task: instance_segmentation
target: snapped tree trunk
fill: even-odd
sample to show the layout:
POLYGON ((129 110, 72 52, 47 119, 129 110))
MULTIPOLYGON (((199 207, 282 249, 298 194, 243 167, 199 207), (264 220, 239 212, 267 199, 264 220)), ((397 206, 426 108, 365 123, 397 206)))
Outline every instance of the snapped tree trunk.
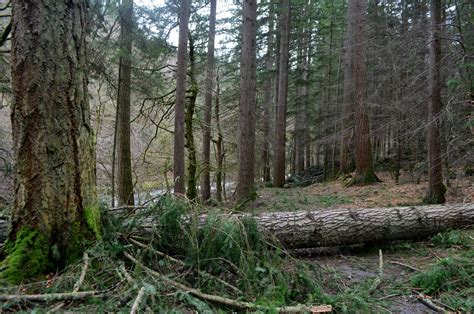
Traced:
POLYGON ((188 34, 188 26, 190 11, 190 4, 189 0, 181 0, 180 3, 179 39, 177 64, 176 81, 175 119, 174 124, 174 153, 173 158, 174 166, 173 170, 174 178, 174 194, 185 194, 185 171, 184 152, 185 148, 184 141, 184 122, 185 108, 186 86, 187 58, 186 59, 188 34))
POLYGON ((134 205, 134 199, 132 175, 130 134, 131 136, 130 125, 131 85, 131 62, 133 29, 133 0, 124 0, 120 8, 120 23, 121 27, 120 42, 119 75, 117 102, 116 138, 117 160, 117 180, 118 198, 119 206, 124 205, 134 205))
POLYGON ((212 104, 214 72, 214 57, 216 14, 216 0, 211 0, 210 5, 209 28, 207 58, 207 65, 205 83, 205 92, 204 109, 203 126, 202 155, 202 168, 203 166, 201 177, 201 200, 205 202, 210 199, 211 195, 210 180, 210 154, 211 132, 212 104))
POLYGON ((12 130, 14 146, 15 166, 14 200, 12 206, 10 231, 3 253, 6 257, 0 264, 0 276, 17 283, 26 278, 56 269, 81 256, 86 240, 100 237, 100 220, 95 181, 95 140, 90 120, 86 72, 85 22, 87 6, 85 2, 56 1, 54 6, 44 2, 14 1, 12 5, 12 84, 14 96, 12 111, 12 130))
POLYGON ((256 41, 257 19, 257 3, 253 0, 243 0, 242 5, 243 20, 241 57, 240 70, 240 105, 239 128, 239 158, 238 181, 236 194, 239 201, 252 197, 255 192, 254 180, 255 154, 255 120, 256 98, 256 41))
POLYGON ((439 118, 439 114, 442 109, 441 94, 441 79, 440 75, 441 59, 441 42, 440 38, 441 24, 441 0, 431 0, 431 31, 429 53, 429 60, 430 100, 428 110, 428 132, 427 136, 428 150, 428 189, 427 194, 424 199, 424 203, 433 204, 444 203, 446 188, 443 183, 442 166, 441 150, 440 129, 441 123, 439 118))
POLYGON ((280 23, 280 41, 279 64, 278 89, 278 95, 276 111, 275 132, 273 175, 273 183, 275 187, 283 187, 285 182, 286 158, 286 128, 288 81, 289 40, 289 26, 290 4, 289 0, 283 0, 281 4, 280 23))

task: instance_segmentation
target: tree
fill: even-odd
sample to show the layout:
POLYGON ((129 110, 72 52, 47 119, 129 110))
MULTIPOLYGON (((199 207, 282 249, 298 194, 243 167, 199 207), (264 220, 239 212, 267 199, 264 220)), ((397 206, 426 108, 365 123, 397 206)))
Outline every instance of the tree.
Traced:
POLYGON ((205 202, 210 199, 211 195, 210 182, 210 154, 211 132, 212 101, 214 73, 214 57, 215 35, 216 13, 216 0, 211 0, 210 5, 209 28, 207 54, 207 64, 205 86, 205 100, 204 107, 203 130, 202 155, 202 168, 203 166, 201 177, 201 198, 203 202, 205 202))
POLYGON ((120 23, 121 27, 120 40, 119 79, 118 88, 116 121, 117 159, 117 167, 118 173, 117 180, 119 205, 134 205, 134 199, 132 173, 130 139, 130 116, 131 94, 131 60, 133 32, 133 0, 124 0, 120 8, 120 23))
POLYGON ((242 41, 240 71, 240 101, 239 124, 239 162, 237 194, 237 199, 242 201, 251 196, 255 191, 254 183, 255 151, 255 118, 256 96, 256 41, 257 19, 257 3, 253 0, 244 0, 242 3, 243 24, 242 29, 242 41))
POLYGON ((265 97, 265 102, 263 112, 263 119, 262 123, 263 135, 262 160, 263 172, 263 178, 264 182, 271 182, 270 151, 270 135, 271 115, 274 104, 273 94, 274 78, 274 73, 273 69, 274 65, 274 59, 273 57, 274 53, 273 49, 274 43, 274 22, 273 5, 270 1, 269 6, 268 26, 267 47, 267 53, 265 59, 266 66, 265 97))
POLYGON ((188 24, 189 20, 190 8, 189 0, 181 0, 180 3, 179 41, 177 62, 176 83, 175 119, 174 126, 174 194, 185 194, 185 181, 184 144, 184 119, 185 109, 186 87, 187 57, 188 24))
POLYGON ((428 152, 428 190, 424 202, 430 204, 435 204, 444 203, 446 188, 443 183, 441 151, 440 134, 440 125, 439 114, 442 110, 441 91, 440 62, 441 64, 441 43, 440 39, 441 23, 441 0, 432 0, 430 10, 431 20, 429 54, 429 83, 430 99, 428 109, 428 132, 427 136, 428 152))
POLYGON ((348 5, 352 8, 348 10, 353 13, 351 27, 353 31, 351 34, 353 38, 352 59, 353 97, 354 101, 355 141, 355 159, 356 169, 354 178, 351 184, 368 184, 380 181, 375 174, 372 157, 370 138, 369 120, 367 106, 366 71, 366 22, 367 0, 350 0, 348 5))
POLYGON ((281 6, 281 17, 280 27, 281 31, 280 42, 279 65, 278 88, 278 97, 276 111, 275 133, 274 156, 274 162, 273 169, 274 173, 273 182, 274 186, 279 187, 283 187, 285 180, 285 154, 286 132, 286 114, 288 87, 288 71, 289 49, 289 26, 290 4, 289 0, 283 0, 281 6))
POLYGON ((100 237, 99 212, 96 193, 94 136, 90 121, 86 72, 85 27, 87 4, 83 2, 57 1, 54 6, 44 2, 30 3, 26 1, 13 1, 12 78, 14 101, 11 113, 15 160, 15 188, 10 232, 3 251, 6 257, 1 264, 1 276, 14 282, 61 267, 80 256, 87 241, 100 237))

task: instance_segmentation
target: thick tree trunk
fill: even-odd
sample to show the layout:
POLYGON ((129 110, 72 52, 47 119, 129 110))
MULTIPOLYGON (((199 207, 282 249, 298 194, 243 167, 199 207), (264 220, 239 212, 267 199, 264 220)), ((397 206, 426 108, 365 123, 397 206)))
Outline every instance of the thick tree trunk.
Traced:
POLYGON ((130 125, 131 85, 131 59, 133 31, 133 0, 125 0, 120 7, 120 23, 121 27, 120 40, 120 46, 121 54, 119 60, 119 77, 117 101, 116 139, 117 159, 117 180, 118 198, 119 206, 124 205, 134 205, 134 199, 132 175, 130 134, 131 136, 130 125))
POLYGON ((205 97, 204 106, 203 129, 202 156, 202 168, 203 166, 201 177, 201 200, 205 202, 210 199, 211 195, 210 180, 210 154, 211 132, 212 104, 213 91, 214 69, 215 28, 216 22, 216 0, 211 0, 210 5, 209 28, 207 58, 207 64, 205 84, 205 97))
POLYGON ((86 239, 100 237, 99 221, 100 221, 95 182, 95 141, 91 125, 87 90, 85 32, 86 2, 56 1, 54 6, 42 1, 16 1, 11 3, 13 8, 12 67, 12 82, 14 97, 12 112, 12 124, 15 160, 14 202, 12 207, 10 232, 4 250, 6 257, 0 265, 0 276, 15 282, 63 266, 69 261, 81 256, 86 239))
POLYGON ((283 0, 281 4, 280 30, 281 28, 280 39, 279 68, 278 95, 276 111, 275 133, 273 175, 273 183, 275 187, 283 187, 285 182, 286 159, 285 155, 286 151, 286 128, 288 81, 289 40, 289 26, 290 4, 289 0, 283 0))
MULTIPOLYGON (((389 241, 408 240, 416 240, 431 236, 448 229, 461 228, 474 225, 474 203, 468 204, 434 205, 426 206, 358 209, 316 209, 312 211, 281 212, 261 213, 254 216, 257 223, 268 236, 276 237, 286 248, 305 248, 331 246, 339 246, 368 243, 385 243, 389 241)), ((156 222, 149 221, 143 224, 144 230, 155 230, 156 222)), ((5 239, 2 226, 6 223, 0 219, 0 243, 5 239)), ((228 216, 240 219, 252 214, 235 214, 228 216)), ((200 221, 204 222, 206 215, 200 216, 200 221)))
POLYGON ((367 38, 366 33, 366 24, 367 0, 351 0, 348 2, 355 2, 355 15, 354 20, 355 31, 353 35, 355 45, 353 48, 353 73, 354 93, 355 147, 355 160, 356 167, 355 176, 352 182, 354 184, 368 184, 379 181, 374 170, 370 139, 369 119, 367 106, 366 75, 366 42, 367 38))
POLYGON ((441 205, 412 207, 377 208, 365 209, 348 209, 320 210, 308 212, 285 212, 263 213, 254 217, 261 228, 277 238, 286 248, 296 248, 349 245, 363 243, 381 243, 389 241, 417 239, 436 234, 441 231, 452 228, 460 228, 474 224, 474 204, 458 204, 445 206, 441 205))
POLYGON ((187 52, 188 26, 190 10, 190 0, 180 0, 179 38, 176 81, 176 93, 175 110, 174 133, 174 155, 173 159, 174 165, 174 194, 185 194, 185 171, 184 152, 185 148, 184 141, 184 122, 185 108, 186 86, 187 59, 186 56, 187 52))
POLYGON ((189 72, 190 80, 190 92, 186 103, 185 120, 185 134, 186 146, 188 153, 188 166, 187 179, 188 185, 186 193, 187 198, 191 200, 195 200, 197 196, 197 179, 196 175, 197 169, 197 163, 196 150, 194 141, 193 122, 194 115, 198 90, 198 85, 196 75, 194 41, 190 33, 189 35, 189 50, 190 68, 189 72))
POLYGON ((252 196, 255 192, 254 180, 255 154, 255 122, 256 100, 256 42, 257 20, 257 3, 253 0, 244 0, 242 3, 243 22, 242 35, 242 44, 240 70, 240 106, 239 129, 239 159, 238 182, 236 194, 238 200, 242 201, 252 196))
POLYGON ((441 59, 441 42, 440 38, 441 24, 441 0, 431 0, 431 30, 429 55, 430 85, 430 101, 428 111, 428 132, 427 136, 428 150, 428 190, 424 202, 430 204, 435 204, 444 203, 446 188, 443 183, 442 166, 441 149, 440 130, 441 122, 438 116, 442 109, 441 92, 441 79, 440 75, 441 59))

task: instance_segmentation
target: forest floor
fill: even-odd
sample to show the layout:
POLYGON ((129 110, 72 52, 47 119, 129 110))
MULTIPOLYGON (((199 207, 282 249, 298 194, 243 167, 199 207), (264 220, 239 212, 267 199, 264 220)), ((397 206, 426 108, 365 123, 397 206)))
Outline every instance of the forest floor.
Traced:
MULTIPOLYGON (((379 273, 379 248, 382 252, 383 264, 383 281, 373 293, 372 304, 366 304, 372 312, 403 313, 436 313, 433 309, 418 300, 417 291, 411 280, 417 274, 431 271, 434 265, 448 263, 457 259, 464 254, 472 255, 474 248, 474 229, 443 234, 424 242, 402 243, 389 244, 382 247, 364 247, 348 250, 327 250, 326 254, 317 253, 312 255, 311 251, 301 254, 299 260, 320 266, 324 269, 324 286, 336 293, 344 293, 344 290, 349 291, 347 310, 356 309, 362 304, 356 304, 358 296, 367 293, 367 282, 375 280, 379 273)), ((346 187, 344 181, 340 180, 315 184, 307 187, 299 187, 283 189, 265 188, 259 190, 259 198, 248 206, 258 212, 308 210, 346 208, 368 208, 421 205, 427 186, 427 182, 398 184, 387 174, 380 174, 382 182, 373 185, 346 187)), ((434 304, 450 311, 465 300, 474 300, 474 286, 466 290, 449 289, 444 292, 436 291, 434 304)), ((474 182, 469 178, 464 180, 451 182, 446 195, 447 203, 474 203, 474 182)), ((433 277, 444 275, 433 273, 433 277)), ((470 306, 474 306, 471 301, 470 306)))

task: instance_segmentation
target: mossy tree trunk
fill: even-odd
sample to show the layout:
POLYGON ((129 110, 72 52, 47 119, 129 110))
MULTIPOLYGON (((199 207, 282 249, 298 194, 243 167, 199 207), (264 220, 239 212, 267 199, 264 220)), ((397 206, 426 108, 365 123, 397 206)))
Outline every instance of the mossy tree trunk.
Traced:
POLYGON ((190 93, 187 100, 185 116, 185 132, 186 146, 188 153, 188 168, 187 179, 188 185, 186 195, 188 199, 193 200, 197 198, 197 191, 196 187, 197 183, 197 179, 196 175, 197 169, 197 162, 195 145, 194 141, 193 124, 193 120, 196 103, 196 100, 198 92, 198 86, 196 78, 194 45, 194 41, 190 33, 189 35, 189 51, 190 67, 189 74, 191 82, 190 87, 190 93))
POLYGON ((220 77, 216 76, 216 87, 215 110, 215 118, 216 124, 217 138, 214 142, 216 147, 216 174, 215 172, 216 180, 216 199, 219 203, 223 200, 222 195, 224 192, 224 200, 225 198, 225 179, 223 183, 223 165, 225 153, 224 151, 223 134, 221 129, 220 118, 220 89, 219 78, 220 77))
POLYGON ((12 6, 13 35, 12 40, 12 82, 14 97, 12 112, 12 124, 15 160, 14 198, 10 230, 4 249, 5 259, 0 263, 1 277, 16 282, 63 266, 68 262, 82 255, 82 250, 87 241, 100 237, 99 214, 96 195, 95 152, 94 134, 91 126, 87 89, 85 45, 86 2, 56 1, 54 6, 46 1, 13 1, 12 6))

